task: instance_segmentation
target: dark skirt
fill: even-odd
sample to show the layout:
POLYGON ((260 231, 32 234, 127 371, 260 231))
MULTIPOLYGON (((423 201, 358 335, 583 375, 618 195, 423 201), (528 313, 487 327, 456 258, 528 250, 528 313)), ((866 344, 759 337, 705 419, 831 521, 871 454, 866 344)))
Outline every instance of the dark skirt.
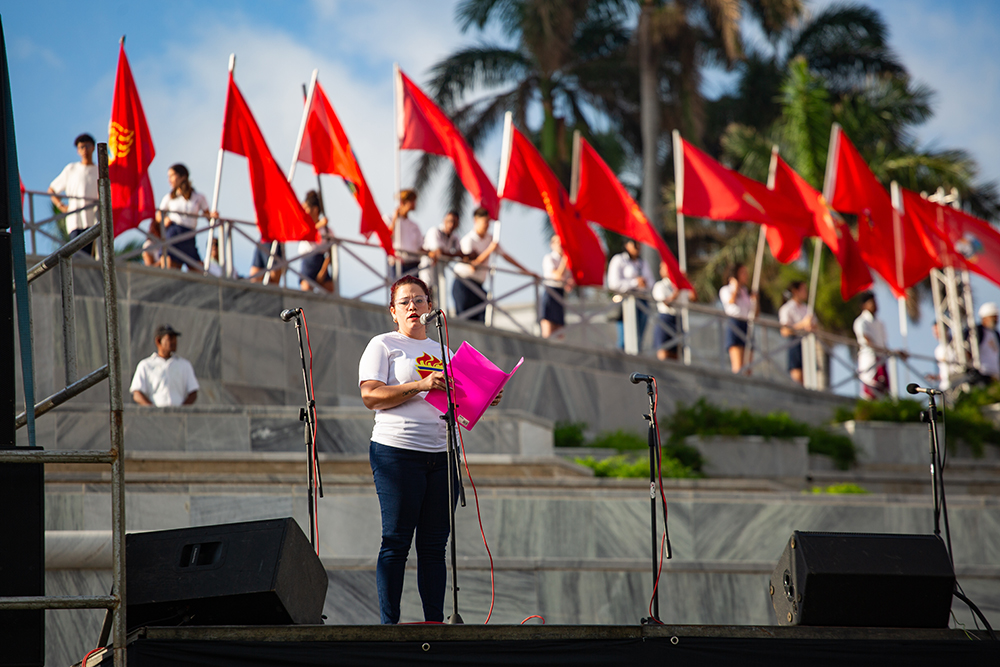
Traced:
POLYGON ((726 322, 725 333, 725 348, 728 349, 734 347, 746 347, 748 324, 747 320, 729 317, 726 322))
POLYGON ((788 349, 788 354, 787 358, 788 362, 788 370, 803 370, 802 347, 801 340, 797 340, 793 346, 788 349))
MULTIPOLYGON (((193 261, 199 265, 192 268, 201 269, 202 259, 197 248, 195 236, 182 241, 171 243, 168 252, 169 256, 175 260, 190 265, 193 261)), ((174 223, 164 228, 165 239, 169 240, 194 230, 176 223, 174 223)))
POLYGON ((565 314, 564 301, 566 292, 564 288, 560 287, 548 286, 543 285, 542 306, 542 315, 541 319, 546 320, 557 326, 564 326, 565 322, 565 314))
POLYGON ((654 349, 658 350, 660 349, 671 350, 675 349, 679 346, 680 334, 678 319, 675 314, 660 313, 658 323, 654 330, 654 349))
POLYGON ((319 283, 324 282, 318 277, 323 265, 325 256, 323 252, 317 252, 303 257, 301 261, 301 270, 302 276, 319 283))
MULTIPOLYGON (((267 244, 266 251, 262 251, 259 244, 255 246, 254 254, 251 266, 262 269, 266 269, 268 260, 270 255, 270 244, 267 244)), ((275 260, 284 258, 283 244, 279 242, 275 255, 275 260)))

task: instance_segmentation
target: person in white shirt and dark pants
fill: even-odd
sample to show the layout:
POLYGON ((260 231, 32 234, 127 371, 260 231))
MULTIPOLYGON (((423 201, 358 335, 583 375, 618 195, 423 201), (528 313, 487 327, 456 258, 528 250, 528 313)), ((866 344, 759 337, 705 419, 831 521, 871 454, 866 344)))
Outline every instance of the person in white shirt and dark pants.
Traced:
POLYGON ((151 356, 141 360, 137 366, 130 388, 133 400, 140 405, 162 407, 168 407, 193 404, 196 400, 199 387, 192 365, 188 360, 176 355, 178 332, 169 325, 161 325, 157 330, 155 336, 156 351, 151 356))
POLYGON ((729 354, 732 373, 738 373, 753 360, 745 354, 748 341, 748 321, 752 313, 756 315, 760 308, 755 295, 751 295, 747 286, 749 281, 749 272, 744 265, 734 265, 727 273, 727 283, 719 290, 719 297, 728 318, 725 331, 725 346, 729 354))
MULTIPOLYGON (((89 205, 95 204, 98 197, 98 178, 97 167, 92 160, 95 147, 95 139, 89 134, 84 133, 75 138, 74 143, 81 161, 68 164, 50 185, 47 191, 52 195, 51 199, 56 208, 63 213, 75 211, 66 216, 66 230, 71 240, 97 223, 97 213, 96 206, 82 210, 89 205), (63 204, 59 193, 65 193, 67 204, 63 204)), ((82 247, 81 252, 88 254, 93 254, 93 243, 82 247)))
POLYGON ((788 370, 791 378, 799 384, 803 384, 803 373, 802 336, 815 331, 816 327, 815 317, 808 307, 808 284, 803 281, 793 281, 789 287, 791 297, 781 307, 778 312, 781 336, 796 340, 788 350, 788 370))
MULTIPOLYGON (((647 320, 647 311, 641 306, 649 304, 648 295, 654 282, 651 270, 645 260, 641 257, 638 244, 634 239, 626 239, 624 245, 625 251, 613 256, 609 263, 607 273, 607 288, 621 296, 631 294, 637 296, 636 315, 638 346, 640 348, 647 320)), ((617 322, 617 349, 624 349, 624 322, 620 318, 617 322)))

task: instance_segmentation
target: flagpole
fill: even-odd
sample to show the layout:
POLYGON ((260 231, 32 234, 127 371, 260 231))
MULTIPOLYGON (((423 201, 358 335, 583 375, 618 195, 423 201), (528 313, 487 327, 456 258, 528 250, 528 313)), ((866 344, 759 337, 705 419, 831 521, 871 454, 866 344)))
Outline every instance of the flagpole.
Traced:
MULTIPOLYGON (((400 106, 402 102, 402 82, 398 62, 393 64, 394 78, 394 167, 395 189, 395 200, 398 207, 400 203, 401 189, 401 159, 400 136, 401 125, 403 120, 400 111, 400 106)), ((402 264, 399 252, 401 244, 401 225, 394 223, 393 235, 394 251, 394 260, 397 278, 401 277, 402 269, 402 264)))
MULTIPOLYGON (((678 263, 681 273, 687 276, 687 266, 685 217, 682 212, 684 191, 684 173, 683 146, 679 131, 675 128, 672 132, 672 137, 675 177, 675 199, 678 242, 678 263)), ((682 358, 685 365, 691 365, 691 350, 688 344, 689 320, 689 312, 686 298, 681 308, 681 325, 683 340, 683 349, 682 358)))
MULTIPOLYGON (((904 239, 902 238, 901 219, 904 213, 901 192, 897 181, 893 180, 890 185, 890 189, 893 212, 893 229, 896 260, 896 276, 898 285, 903 289, 904 278, 903 271, 903 265, 904 239)), ((902 348, 904 352, 908 352, 908 328, 905 291, 897 298, 900 334, 902 339, 902 348)), ((905 373, 905 381, 909 380, 908 369, 905 373)))
MULTIPOLYGON (((837 161, 839 158, 839 145, 841 126, 835 122, 831 125, 831 131, 825 172, 822 196, 825 204, 828 208, 836 186, 837 161)), ((809 291, 808 303, 807 307, 810 314, 814 313, 820 270, 822 243, 821 237, 817 236, 815 242, 813 263, 809 291)))
POLYGON ((572 150, 571 169, 570 192, 570 202, 576 204, 579 189, 580 167, 581 135, 580 130, 575 130, 573 136, 572 150))
MULTIPOLYGON (((204 261, 204 271, 207 272, 211 259, 211 249, 212 239, 215 234, 218 223, 218 217, 217 217, 221 183, 222 170, 223 166, 224 149, 220 146, 218 155, 216 172, 213 193, 212 205, 210 213, 217 216, 211 219, 204 261)), ((233 52, 230 56, 228 68, 230 75, 234 72, 236 56, 233 52)))
MULTIPOLYGON (((507 111, 504 118, 503 145, 501 156, 500 177, 498 181, 498 199, 502 194, 509 164, 510 152, 509 148, 512 137, 512 113, 507 111)), ((493 299, 496 292, 496 260, 497 254, 495 251, 490 258, 490 289, 487 298, 487 306, 485 312, 485 322, 487 326, 492 326, 493 312, 494 314, 493 299)), ((501 221, 497 219, 493 232, 493 241, 499 245, 501 233, 501 221)))

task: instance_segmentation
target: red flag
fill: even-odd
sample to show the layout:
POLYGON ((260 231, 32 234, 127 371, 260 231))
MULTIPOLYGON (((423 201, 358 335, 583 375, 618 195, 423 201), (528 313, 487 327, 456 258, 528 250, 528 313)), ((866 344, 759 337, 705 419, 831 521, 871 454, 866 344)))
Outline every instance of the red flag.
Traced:
POLYGON ((1000 286, 1000 233, 988 223, 956 209, 926 200, 914 192, 902 188, 903 208, 907 216, 917 223, 927 242, 936 252, 943 266, 951 266, 957 269, 974 271, 1000 286))
POLYGON ((479 205, 486 208, 493 219, 499 219, 499 200, 495 188, 477 161, 474 153, 452 122, 437 105, 420 90, 407 76, 397 69, 398 133, 399 148, 416 150, 446 156, 451 160, 462 183, 479 205))
POLYGON ((938 263, 928 252, 914 225, 901 213, 894 209, 889 195, 872 173, 856 149, 838 125, 834 125, 831 136, 826 194, 833 209, 858 215, 858 242, 863 260, 884 279, 897 297, 902 296, 907 288, 924 279, 938 263), (895 232, 896 227, 899 231, 899 239, 895 232))
POLYGON ((789 200, 797 200, 804 209, 812 216, 814 233, 820 237, 834 255, 841 267, 841 294, 845 301, 861 291, 870 287, 872 283, 871 273, 861 257, 860 251, 849 227, 840 215, 833 212, 827 205, 824 197, 779 157, 777 157, 774 182, 774 191, 789 200))
POLYGON ((677 261, 662 238, 650 224, 643 212, 611 170, 587 141, 581 138, 579 142, 578 161, 578 188, 574 204, 584 220, 592 221, 612 231, 634 239, 657 249, 668 268, 670 280, 679 288, 693 289, 688 279, 681 271, 677 261))
POLYGON ((683 168, 679 178, 681 190, 679 212, 685 215, 710 219, 767 224, 772 222, 761 203, 747 190, 737 173, 723 166, 703 152, 681 139, 683 168))
POLYGON ((302 162, 312 164, 315 172, 336 175, 343 178, 361 208, 360 233, 367 238, 376 233, 386 254, 394 255, 391 233, 382 218, 343 128, 320 84, 316 81, 305 123, 305 129, 297 159, 302 162))
POLYGON ((780 262, 787 264, 799 258, 802 244, 805 238, 815 235, 815 229, 810 211, 802 207, 800 203, 788 198, 782 193, 770 188, 759 182, 734 171, 733 173, 748 192, 763 208, 771 222, 765 225, 765 234, 773 256, 780 262))
POLYGON ((155 202, 147 170, 156 154, 140 100, 122 42, 120 49, 109 129, 109 149, 113 156, 109 156, 109 174, 115 235, 138 226, 142 220, 153 217, 155 213, 155 202))
POLYGON ((596 234, 590 228, 570 201, 565 190, 535 147, 516 128, 510 126, 510 143, 504 148, 509 151, 501 198, 546 211, 554 229, 561 241, 574 279, 578 285, 603 285, 604 279, 605 255, 596 234))
POLYGON ((297 200, 295 194, 278 164, 274 159, 253 117, 230 72, 229 83, 221 143, 222 149, 247 157, 258 228, 263 243, 304 240, 317 241, 318 235, 313 222, 297 200))

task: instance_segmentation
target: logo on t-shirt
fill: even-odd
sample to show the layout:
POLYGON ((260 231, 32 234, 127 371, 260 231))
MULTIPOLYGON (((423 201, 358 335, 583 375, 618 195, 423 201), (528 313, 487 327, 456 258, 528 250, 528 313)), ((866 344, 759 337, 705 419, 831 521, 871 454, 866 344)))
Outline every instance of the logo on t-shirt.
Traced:
POLYGON ((425 378, 434 372, 443 370, 443 364, 441 360, 427 353, 416 358, 416 369, 421 378, 425 378))

